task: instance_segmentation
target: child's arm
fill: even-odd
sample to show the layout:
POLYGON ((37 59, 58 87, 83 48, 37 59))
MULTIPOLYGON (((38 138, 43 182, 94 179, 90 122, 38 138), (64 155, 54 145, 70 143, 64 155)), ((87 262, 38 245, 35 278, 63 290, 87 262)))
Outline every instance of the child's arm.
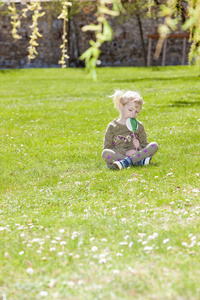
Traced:
POLYGON ((114 138, 112 131, 110 124, 109 124, 106 131, 104 139, 103 149, 109 149, 113 150, 114 146, 113 145, 113 136, 114 138))
POLYGON ((133 140, 133 144, 136 149, 137 150, 143 149, 142 148, 140 144, 139 140, 137 140, 134 136, 133 140))

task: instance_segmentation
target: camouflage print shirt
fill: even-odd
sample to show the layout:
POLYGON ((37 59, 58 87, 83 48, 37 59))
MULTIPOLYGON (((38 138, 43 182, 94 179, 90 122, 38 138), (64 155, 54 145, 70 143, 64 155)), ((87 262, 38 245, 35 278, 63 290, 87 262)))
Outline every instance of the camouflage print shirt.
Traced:
POLYGON ((103 148, 106 149, 110 149, 114 151, 124 155, 125 154, 127 150, 135 149, 133 144, 133 140, 134 134, 137 139, 138 139, 140 144, 142 148, 145 148, 149 143, 147 139, 147 135, 144 128, 143 124, 139 121, 138 122, 138 128, 134 133, 128 129, 126 125, 123 125, 118 122, 117 119, 116 119, 111 122, 108 125, 105 135, 103 148))

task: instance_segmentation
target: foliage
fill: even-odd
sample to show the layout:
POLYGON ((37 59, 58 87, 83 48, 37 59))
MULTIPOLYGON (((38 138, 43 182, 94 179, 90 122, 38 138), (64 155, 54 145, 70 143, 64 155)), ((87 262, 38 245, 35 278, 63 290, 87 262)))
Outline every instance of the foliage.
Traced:
POLYGON ((82 69, 39 69, 5 70, 0 71, 1 92, 0 97, 1 108, 0 113, 1 144, 0 209, 0 260, 1 264, 0 281, 0 298, 28 300, 43 299, 146 299, 199 299, 200 223, 199 189, 200 185, 200 166, 198 141, 200 140, 200 87, 197 67, 112 68, 97 68, 98 81, 94 82, 85 77, 82 69), (145 104, 138 118, 142 121, 147 132, 149 141, 156 141, 161 147, 149 166, 132 168, 118 172, 108 170, 101 158, 103 139, 108 122, 119 116, 108 96, 117 88, 138 90, 143 97, 145 104))
POLYGON ((66 59, 70 57, 65 53, 67 52, 66 47, 66 41, 67 43, 66 34, 67 36, 66 27, 66 23, 68 19, 68 6, 69 8, 72 4, 71 2, 63 1, 62 10, 61 14, 58 17, 58 19, 63 19, 63 35, 62 37, 63 43, 60 47, 62 50, 62 56, 60 61, 59 62, 62 66, 64 69, 66 66, 66 59))
MULTIPOLYGON (((71 16, 81 11, 86 14, 91 13, 95 14, 98 22, 84 26, 82 27, 83 31, 91 31, 95 33, 95 41, 90 40, 90 48, 85 51, 81 56, 81 59, 85 60, 87 70, 92 73, 93 77, 96 78, 95 71, 96 66, 99 62, 100 48, 103 43, 112 39, 113 34, 112 29, 108 21, 108 17, 115 17, 125 11, 124 7, 131 7, 127 13, 133 12, 140 15, 156 16, 164 20, 162 24, 159 25, 158 31, 160 35, 155 55, 156 59, 159 56, 163 42, 170 32, 177 30, 180 23, 183 23, 182 29, 190 31, 190 39, 192 43, 189 56, 190 63, 194 59, 199 63, 200 59, 200 0, 167 0, 159 1, 155 0, 143 1, 134 0, 124 1, 122 6, 121 0, 111 0, 77 1, 67 2, 63 0, 62 5, 62 11, 59 17, 63 19, 63 36, 62 57, 59 62, 65 67, 65 62, 68 57, 66 51, 66 23, 69 17, 68 13, 67 6, 72 4, 71 16)), ((29 60, 34 58, 37 53, 36 48, 38 44, 36 40, 39 35, 40 37, 37 21, 38 17, 43 17, 44 13, 40 13, 40 2, 37 1, 27 5, 26 10, 33 10, 33 22, 32 27, 33 31, 31 35, 29 51, 29 60)), ((17 32, 21 24, 20 19, 23 14, 17 12, 14 4, 8 8, 11 10, 11 22, 13 27, 12 34, 15 39, 19 39, 20 37, 17 32)))
POLYGON ((17 13, 14 1, 12 4, 12 6, 8 6, 8 8, 10 11, 12 15, 11 16, 12 31, 12 35, 14 39, 19 39, 22 37, 20 36, 19 36, 18 32, 18 28, 20 28, 21 24, 21 22, 18 14, 17 13))
POLYGON ((39 18, 44 16, 45 14, 45 12, 40 12, 42 9, 41 5, 39 1, 33 1, 26 5, 28 6, 24 9, 23 10, 23 15, 26 19, 26 13, 29 11, 33 11, 32 19, 32 23, 30 26, 30 27, 32 31, 30 36, 29 47, 28 46, 29 54, 28 56, 29 62, 33 59, 36 57, 35 56, 39 53, 36 51, 36 47, 39 45, 37 41, 37 38, 42 36, 39 32, 38 24, 38 20, 39 18))
POLYGON ((123 8, 120 1, 118 0, 100 0, 98 1, 97 12, 97 24, 93 24, 87 25, 82 28, 83 31, 94 31, 95 33, 96 41, 91 40, 90 43, 91 47, 84 52, 81 56, 80 59, 85 60, 86 64, 86 68, 92 75, 95 80, 96 78, 96 65, 101 62, 99 62, 98 59, 101 51, 100 50, 101 45, 106 41, 110 41, 112 38, 112 29, 108 21, 107 20, 107 16, 118 16, 120 12, 123 8))
MULTIPOLYGON (((190 0, 186 1, 174 0, 167 0, 165 4, 160 4, 160 9, 159 16, 164 18, 164 23, 159 25, 159 30, 160 38, 157 45, 155 56, 156 59, 159 56, 162 46, 164 40, 170 32, 178 29, 178 25, 181 20, 181 12, 180 8, 182 7, 186 10, 187 20, 183 23, 182 28, 184 30, 189 30, 190 34, 190 40, 192 44, 190 49, 189 58, 190 63, 194 58, 198 62, 200 62, 200 0, 190 0)), ((152 2, 149 4, 152 5, 152 2)))

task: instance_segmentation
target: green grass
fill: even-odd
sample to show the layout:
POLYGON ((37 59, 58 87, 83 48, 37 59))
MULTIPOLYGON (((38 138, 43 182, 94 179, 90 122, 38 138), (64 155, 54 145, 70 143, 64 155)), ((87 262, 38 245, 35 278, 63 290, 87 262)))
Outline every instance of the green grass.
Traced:
POLYGON ((199 69, 193 67, 174 67, 136 68, 98 68, 98 82, 93 82, 87 77, 82 69, 47 69, 5 70, 0 71, 0 137, 1 141, 0 156, 0 198, 0 299, 57 299, 62 300, 67 299, 170 299, 200 299, 199 277, 200 247, 200 87, 199 69), (120 172, 108 170, 101 158, 103 139, 107 124, 119 115, 108 96, 116 89, 129 89, 139 91, 144 98, 145 104, 138 119, 142 121, 147 132, 149 141, 156 141, 161 147, 149 166, 131 168, 120 172))

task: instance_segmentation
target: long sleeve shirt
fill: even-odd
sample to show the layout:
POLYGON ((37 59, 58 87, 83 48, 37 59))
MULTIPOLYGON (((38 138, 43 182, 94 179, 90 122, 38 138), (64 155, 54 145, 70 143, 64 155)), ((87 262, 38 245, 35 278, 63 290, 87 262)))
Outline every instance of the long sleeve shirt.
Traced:
POLYGON ((144 128, 143 124, 139 121, 138 122, 138 127, 136 131, 134 133, 128 129, 126 125, 124 125, 120 124, 116 119, 111 122, 108 125, 105 135, 103 148, 106 149, 110 149, 114 151, 124 155, 125 154, 127 150, 135 149, 134 145, 133 144, 133 139, 134 137, 139 140, 139 142, 142 148, 145 148, 149 143, 147 139, 147 135, 144 128))

